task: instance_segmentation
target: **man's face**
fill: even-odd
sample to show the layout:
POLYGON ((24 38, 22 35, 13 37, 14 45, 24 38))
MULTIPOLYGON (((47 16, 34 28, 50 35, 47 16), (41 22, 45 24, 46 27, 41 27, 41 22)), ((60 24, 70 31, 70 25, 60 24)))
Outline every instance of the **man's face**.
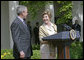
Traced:
POLYGON ((28 14, 28 12, 26 8, 25 11, 22 12, 23 17, 25 20, 28 14))
POLYGON ((78 24, 78 20, 77 21, 76 19, 75 24, 78 24))

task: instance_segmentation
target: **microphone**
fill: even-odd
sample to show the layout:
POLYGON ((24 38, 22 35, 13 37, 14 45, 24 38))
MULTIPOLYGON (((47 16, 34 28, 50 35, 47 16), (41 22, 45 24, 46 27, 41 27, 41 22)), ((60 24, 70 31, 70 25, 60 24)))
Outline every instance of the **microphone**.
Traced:
POLYGON ((70 31, 72 28, 66 24, 63 24, 64 28, 68 31, 70 31))

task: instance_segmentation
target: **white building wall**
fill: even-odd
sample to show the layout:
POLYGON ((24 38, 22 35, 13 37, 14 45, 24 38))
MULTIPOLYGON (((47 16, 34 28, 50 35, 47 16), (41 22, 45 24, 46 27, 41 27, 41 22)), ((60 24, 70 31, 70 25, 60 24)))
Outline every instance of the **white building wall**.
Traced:
POLYGON ((53 3, 50 3, 45 6, 45 10, 49 10, 51 13, 52 17, 51 18, 51 22, 54 23, 54 7, 53 3))
POLYGON ((1 1, 1 49, 9 49, 13 47, 13 42, 11 33, 10 26, 13 21, 16 17, 16 10, 15 10, 18 4, 18 1, 1 1))
POLYGON ((72 14, 73 18, 72 23, 74 24, 76 19, 78 19, 79 25, 81 25, 81 36, 80 41, 83 41, 83 1, 72 1, 73 8, 72 9, 72 14))
POLYGON ((13 22, 17 15, 16 13, 16 9, 19 3, 18 1, 9 1, 9 24, 10 36, 10 48, 13 48, 13 42, 11 32, 10 27, 12 22, 13 22))
POLYGON ((9 15, 8 17, 9 13, 9 7, 8 9, 9 4, 8 6, 9 2, 7 1, 1 1, 1 49, 9 49, 10 47, 10 35, 9 31, 10 33, 9 28, 9 15))

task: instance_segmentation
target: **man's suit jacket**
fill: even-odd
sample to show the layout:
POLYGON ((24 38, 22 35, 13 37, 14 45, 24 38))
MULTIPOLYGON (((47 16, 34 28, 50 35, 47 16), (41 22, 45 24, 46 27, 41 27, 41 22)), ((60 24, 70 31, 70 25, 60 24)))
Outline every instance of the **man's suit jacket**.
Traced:
POLYGON ((31 47, 30 34, 28 27, 24 24, 23 23, 17 16, 16 18, 11 25, 11 31, 14 44, 13 49, 13 55, 15 58, 19 58, 20 57, 20 53, 19 55, 20 51, 23 51, 25 53, 25 57, 30 57, 32 53, 31 51, 32 51, 31 47))

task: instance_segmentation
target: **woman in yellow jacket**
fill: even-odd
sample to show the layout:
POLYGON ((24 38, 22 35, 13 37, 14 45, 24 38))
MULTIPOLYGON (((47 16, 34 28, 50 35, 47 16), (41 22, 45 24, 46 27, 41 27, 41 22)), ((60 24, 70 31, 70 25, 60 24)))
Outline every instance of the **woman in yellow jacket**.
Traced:
POLYGON ((50 35, 57 34, 57 26, 49 20, 51 20, 51 15, 50 11, 44 11, 43 15, 42 13, 43 21, 44 22, 39 28, 39 35, 40 43, 40 47, 41 59, 56 59, 56 47, 55 47, 50 43, 47 41, 43 41, 42 38, 50 35))

